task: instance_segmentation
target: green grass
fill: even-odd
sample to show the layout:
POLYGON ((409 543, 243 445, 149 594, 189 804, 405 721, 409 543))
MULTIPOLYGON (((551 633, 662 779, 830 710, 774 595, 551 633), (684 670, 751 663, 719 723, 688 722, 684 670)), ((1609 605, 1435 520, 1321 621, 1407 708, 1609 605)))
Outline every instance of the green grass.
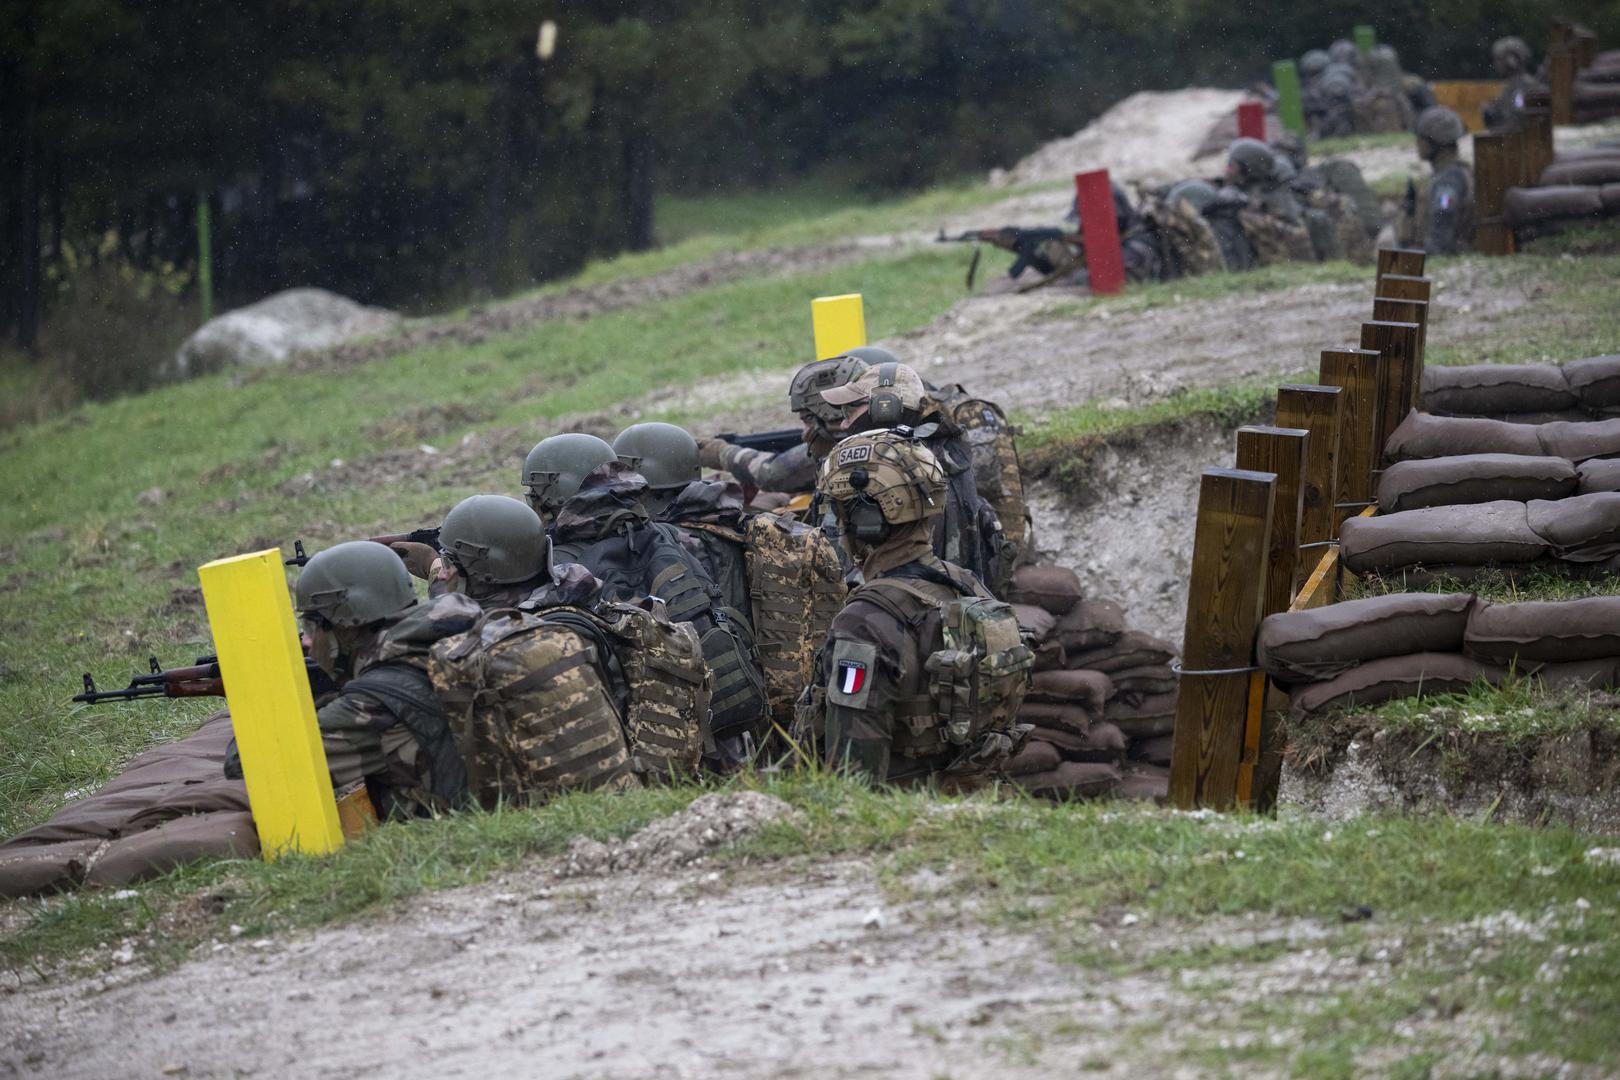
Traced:
POLYGON ((1488 737, 1505 750, 1524 750, 1565 734, 1598 728, 1620 736, 1620 715, 1611 708, 1594 708, 1589 693, 1550 692, 1533 676, 1515 677, 1497 687, 1482 681, 1463 692, 1397 700, 1366 713, 1375 719, 1377 730, 1418 737, 1452 733, 1488 737))
POLYGON ((1408 132, 1388 132, 1334 137, 1311 141, 1308 147, 1312 157, 1318 159, 1355 152, 1390 147, 1411 148, 1415 146, 1414 136, 1408 132))
POLYGON ((1294 263, 1269 265, 1245 272, 1223 272, 1169 281, 1134 286, 1117 297, 1078 297, 1053 303, 1044 313, 1051 319, 1072 319, 1089 315, 1104 307, 1115 313, 1149 310, 1190 302, 1218 299, 1235 295, 1282 291, 1310 285, 1365 284, 1371 280, 1371 268, 1337 259, 1324 263, 1294 263))
POLYGON ((1499 568, 1488 568, 1465 583, 1451 576, 1443 576, 1414 585, 1403 576, 1347 576, 1346 599, 1353 599, 1404 592, 1455 593, 1473 593, 1493 603, 1569 600, 1620 593, 1620 577, 1609 574, 1592 575, 1560 564, 1532 566, 1511 574, 1499 568))
MULTIPOLYGON (((1424 361, 1430 364, 1514 363, 1557 363, 1615 351, 1620 338, 1620 305, 1614 304, 1615 282, 1620 279, 1620 255, 1605 255, 1580 258, 1519 255, 1506 258, 1466 256, 1466 270, 1486 283, 1504 288, 1513 296, 1511 302, 1535 313, 1535 318, 1521 321, 1511 335, 1501 334, 1482 341, 1479 332, 1464 324, 1457 338, 1449 341, 1431 336, 1424 361)), ((1437 269, 1443 271, 1453 260, 1437 260, 1437 269)), ((1446 293, 1442 290, 1435 302, 1446 303, 1446 293)))

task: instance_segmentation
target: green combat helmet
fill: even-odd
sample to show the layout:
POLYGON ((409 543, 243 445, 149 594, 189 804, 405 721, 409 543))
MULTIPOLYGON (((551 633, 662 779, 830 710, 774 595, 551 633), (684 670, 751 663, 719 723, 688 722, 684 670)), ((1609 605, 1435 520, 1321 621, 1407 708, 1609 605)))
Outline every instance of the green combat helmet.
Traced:
POLYGON ((300 616, 318 618, 337 627, 359 627, 398 615, 417 603, 410 576, 400 558, 388 546, 370 541, 351 541, 334 546, 311 557, 299 575, 296 585, 296 603, 300 616))
POLYGON ((700 478, 701 472, 697 444, 692 435, 682 428, 668 423, 648 422, 630 426, 617 435, 612 444, 618 459, 645 478, 656 502, 669 503, 687 486, 700 478))
POLYGON ((839 518, 850 537, 870 546, 883 542, 891 533, 892 527, 925 520, 943 512, 946 477, 936 457, 923 443, 891 430, 878 430, 852 436, 837 444, 823 464, 818 483, 818 493, 835 504, 839 518))
POLYGON ((501 495, 477 495, 465 499, 451 510, 440 527, 439 547, 475 591, 498 585, 518 584, 541 576, 550 577, 551 545, 541 521, 532 509, 519 500, 501 495))
POLYGON ((598 437, 581 433, 566 433, 545 438, 529 452, 523 468, 522 481, 530 507, 544 518, 552 518, 561 505, 577 492, 585 476, 593 469, 617 458, 612 446, 598 437))
POLYGON ((1494 66, 1499 74, 1507 75, 1526 70, 1530 65, 1531 54, 1528 46, 1521 38, 1510 36, 1499 39, 1492 44, 1491 53, 1494 66))
POLYGON ((1277 177, 1277 158, 1265 143, 1251 137, 1241 137, 1231 142, 1228 153, 1228 167, 1236 169, 1240 183, 1272 183, 1277 177))
POLYGON ((1300 59, 1298 67, 1298 74, 1304 79, 1309 80, 1320 76, 1329 64, 1331 59, 1326 51, 1321 49, 1310 49, 1300 59))
POLYGON ((1454 147, 1466 133, 1466 127, 1458 115, 1450 109, 1443 106, 1434 106, 1425 110, 1419 117, 1415 126, 1417 136, 1437 148, 1454 147))
POLYGON ((1172 205, 1179 201, 1185 201, 1200 213, 1213 203, 1217 197, 1214 187, 1206 181, 1194 178, 1179 182, 1170 188, 1164 200, 1172 205))

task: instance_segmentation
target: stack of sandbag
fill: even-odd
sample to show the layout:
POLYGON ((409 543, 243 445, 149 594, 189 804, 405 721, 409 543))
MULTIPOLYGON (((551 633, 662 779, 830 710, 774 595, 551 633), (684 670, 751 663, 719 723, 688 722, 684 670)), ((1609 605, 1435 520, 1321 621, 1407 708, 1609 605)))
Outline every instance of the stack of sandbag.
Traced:
POLYGON ((1257 648, 1258 663, 1276 683, 1290 690, 1292 711, 1300 715, 1345 706, 1372 706, 1393 699, 1462 691, 1481 680, 1496 686, 1513 674, 1534 675, 1552 689, 1606 689, 1620 683, 1620 597, 1600 597, 1569 601, 1492 604, 1468 594, 1391 594, 1270 616, 1262 622, 1257 648))
POLYGON ((1071 570, 1049 563, 1020 567, 1008 592, 1023 626, 1037 648, 1036 669, 1018 719, 1035 728, 1023 752, 1009 764, 1008 772, 1023 789, 1052 798, 1084 798, 1109 794, 1162 799, 1168 784, 1169 738, 1174 720, 1177 678, 1171 666, 1176 650, 1163 640, 1127 628, 1124 610, 1111 600, 1083 598, 1078 578, 1071 570))
POLYGON ((1620 115, 1620 51, 1608 51, 1597 55, 1591 65, 1578 71, 1573 83, 1571 102, 1574 123, 1580 124, 1591 123, 1620 115))
POLYGON ((1581 421, 1613 415, 1620 410, 1620 355, 1594 356, 1562 365, 1542 364, 1486 364, 1424 367, 1422 382, 1422 404, 1425 412, 1440 417, 1482 417, 1524 424, 1539 424, 1551 421, 1581 421))
POLYGON ((1378 481, 1375 498, 1382 513, 1393 513, 1430 507, 1481 503, 1501 500, 1529 502, 1608 492, 1620 492, 1620 459, 1590 459, 1578 465, 1564 458, 1499 454, 1473 454, 1401 461, 1384 470, 1378 481))
POLYGON ((257 857, 259 846, 243 781, 224 778, 223 763, 232 732, 230 717, 222 713, 212 718, 192 736, 154 749, 135 759, 122 774, 88 797, 69 804, 47 821, 0 844, 0 898, 65 891, 83 884, 119 886, 154 876, 183 863, 206 857, 257 857))
POLYGON ((1500 500, 1408 510, 1366 518, 1350 518, 1341 527, 1340 550, 1343 565, 1354 573, 1386 576, 1415 567, 1443 574, 1490 566, 1512 566, 1546 561, 1575 564, 1606 564, 1620 554, 1620 492, 1601 491, 1559 499, 1523 501, 1500 500))

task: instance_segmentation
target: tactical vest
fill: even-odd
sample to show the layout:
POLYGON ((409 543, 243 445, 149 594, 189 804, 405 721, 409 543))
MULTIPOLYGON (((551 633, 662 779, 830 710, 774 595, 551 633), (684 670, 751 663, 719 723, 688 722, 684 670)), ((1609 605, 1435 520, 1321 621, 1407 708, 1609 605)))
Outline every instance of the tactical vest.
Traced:
POLYGON ((791 730, 797 697, 812 678, 815 656, 830 631, 832 621, 844 603, 846 588, 839 552, 821 529, 770 513, 758 513, 745 520, 741 531, 714 522, 682 521, 682 527, 717 545, 729 545, 733 555, 742 562, 754 633, 771 719, 784 733, 791 730))
POLYGON ((538 609, 520 605, 525 612, 535 611, 544 622, 575 630, 591 642, 624 727, 634 770, 646 782, 666 782, 695 776, 702 753, 704 720, 709 711, 713 680, 691 623, 672 623, 658 601, 649 599, 646 606, 612 602, 600 603, 594 609, 566 606, 538 609))
POLYGON ((1309 232, 1303 221, 1292 222, 1262 209, 1250 207, 1240 210, 1237 215, 1244 233, 1254 250, 1256 263, 1262 266, 1291 261, 1314 261, 1315 255, 1309 232))
POLYGON ((671 622, 690 622, 697 631, 704 656, 715 678, 705 743, 748 735, 762 737, 766 712, 763 682, 751 632, 745 622, 725 613, 719 587, 712 582, 696 556, 687 549, 676 527, 661 522, 634 526, 588 544, 560 544, 555 547, 555 559, 583 564, 607 585, 614 599, 632 602, 644 596, 662 599, 671 622))
MULTIPOLYGON (((429 790, 408 793, 420 804, 438 809, 455 808, 466 802, 469 792, 467 771, 452 732, 450 718, 444 705, 434 693, 427 674, 410 664, 390 664, 376 665, 344 684, 339 693, 358 693, 382 704, 415 739, 426 762, 431 784, 429 790)), ((379 805, 375 808, 384 818, 390 815, 389 805, 379 805)), ((380 802, 391 803, 391 792, 380 792, 380 802)))
POLYGON ((1210 222, 1194 207, 1183 199, 1167 204, 1161 199, 1151 203, 1144 215, 1155 228, 1167 279, 1218 272, 1225 268, 1221 247, 1210 222))
POLYGON ((1030 535, 1031 520, 1026 502, 1016 441, 1019 430, 1009 423, 1002 409, 994 403, 970 394, 958 383, 943 388, 934 396, 941 409, 960 432, 959 438, 967 449, 978 494, 990 504, 1000 522, 1006 538, 1021 550, 1026 550, 1030 535))
POLYGON ((620 716, 598 672, 596 649, 573 628, 549 622, 533 613, 508 608, 488 612, 473 629, 437 642, 430 652, 429 675, 449 714, 451 728, 466 765, 468 787, 481 806, 490 810, 503 803, 533 805, 561 791, 580 789, 621 790, 639 785, 620 716))
POLYGON ((871 602, 911 629, 925 658, 926 689, 914 699, 895 702, 899 719, 891 752, 909 758, 928 757, 951 751, 957 754, 947 771, 976 772, 996 769, 1020 748, 1030 728, 1017 722, 1017 713, 1026 692, 1035 655, 1022 638, 1012 606, 956 582, 957 596, 945 600, 909 580, 887 576, 864 584, 851 593, 850 602, 861 599, 871 602))

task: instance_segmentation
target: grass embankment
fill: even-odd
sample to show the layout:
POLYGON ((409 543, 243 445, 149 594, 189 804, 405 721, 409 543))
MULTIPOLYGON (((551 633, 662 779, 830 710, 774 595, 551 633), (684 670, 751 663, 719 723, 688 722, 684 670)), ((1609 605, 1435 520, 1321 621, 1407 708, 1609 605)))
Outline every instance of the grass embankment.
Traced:
MULTIPOLYGON (((1620 984, 1610 977, 1620 955, 1620 867, 1586 855, 1593 841, 1571 830, 1494 827, 1443 818, 1368 817, 1346 824, 1297 819, 1208 818, 1120 806, 1052 806, 1023 800, 949 799, 918 793, 878 792, 821 775, 762 782, 804 814, 716 858, 725 867, 807 856, 871 855, 890 896, 954 908, 958 897, 993 927, 1044 935, 1064 958, 1090 969, 1166 981, 1174 992, 1217 995, 1233 981, 1277 979, 1271 964, 1338 962, 1358 957, 1360 977, 1296 996, 1256 991, 1222 1017, 1223 1045, 1191 1037, 1179 1052, 1190 1061, 1227 1068, 1257 1062, 1312 1076, 1353 1076, 1358 1055, 1395 1049, 1403 1056, 1434 1053, 1457 1042, 1424 1022, 1463 1013, 1497 1051, 1508 1056, 1552 1048, 1571 1061, 1620 1065, 1611 1031, 1620 1018, 1620 984), (1312 931, 1298 939, 1262 931, 1304 919, 1312 931), (1486 936, 1480 920, 1530 928, 1486 936), (1129 935, 1118 928, 1127 912, 1142 923, 1129 935), (932 871, 921 893, 914 872, 932 871)), ((386 826, 329 858, 217 863, 177 871, 123 899, 102 891, 27 903, 28 920, 0 942, 8 965, 53 967, 76 956, 90 964, 128 938, 161 965, 233 932, 250 937, 342 917, 363 917, 424 889, 478 881, 530 854, 560 854, 576 834, 611 840, 685 804, 700 788, 679 788, 612 796, 574 794, 536 811, 457 815, 407 826, 386 826)))

